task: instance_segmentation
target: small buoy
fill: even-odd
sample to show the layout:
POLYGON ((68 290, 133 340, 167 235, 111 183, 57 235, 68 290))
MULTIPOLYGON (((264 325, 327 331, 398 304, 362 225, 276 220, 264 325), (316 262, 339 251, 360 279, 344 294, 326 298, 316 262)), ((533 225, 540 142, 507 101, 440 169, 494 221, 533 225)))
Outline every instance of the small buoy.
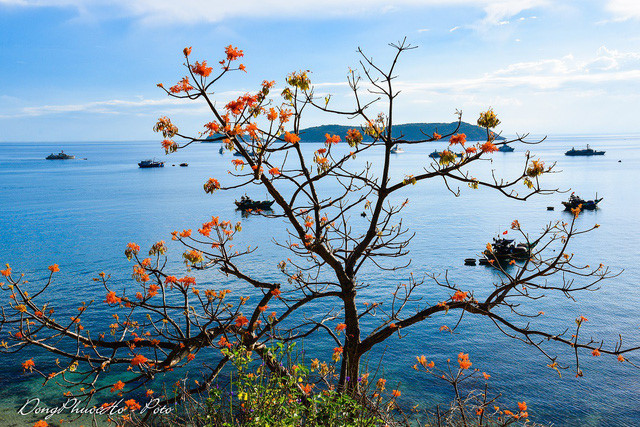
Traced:
POLYGON ((548 206, 547 209, 549 211, 553 211, 554 209, 554 207, 552 206, 548 206))
POLYGON ((366 212, 362 212, 361 215, 361 217, 366 217, 366 212))
POLYGON ((172 164, 173 167, 175 167, 175 164, 172 164))
POLYGON ((623 162, 621 161, 623 160, 618 160, 619 163, 623 162))

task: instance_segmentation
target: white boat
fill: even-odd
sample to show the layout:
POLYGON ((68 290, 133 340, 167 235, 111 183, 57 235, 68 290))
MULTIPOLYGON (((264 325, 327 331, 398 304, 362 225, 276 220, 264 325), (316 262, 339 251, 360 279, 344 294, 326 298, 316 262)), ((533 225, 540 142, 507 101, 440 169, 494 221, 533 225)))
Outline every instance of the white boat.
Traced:
POLYGON ((404 150, 398 145, 400 144, 397 144, 391 148, 390 153, 394 154, 403 153, 404 153, 404 150))

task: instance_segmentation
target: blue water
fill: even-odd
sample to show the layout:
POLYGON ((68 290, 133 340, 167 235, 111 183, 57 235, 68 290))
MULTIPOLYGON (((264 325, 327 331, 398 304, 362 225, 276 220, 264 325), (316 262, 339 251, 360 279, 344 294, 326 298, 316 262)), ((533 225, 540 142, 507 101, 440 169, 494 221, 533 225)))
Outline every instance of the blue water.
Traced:
MULTIPOLYGON (((259 245, 259 249, 246 265, 247 272, 264 279, 278 280, 277 263, 287 256, 271 242, 286 237, 286 226, 281 219, 242 218, 232 203, 239 193, 204 194, 201 186, 211 175, 228 184, 231 155, 219 156, 216 145, 200 144, 165 158, 158 142, 2 143, 0 154, 0 260, 36 283, 46 275, 46 266, 57 262, 61 269, 49 295, 60 316, 71 314, 82 301, 97 300, 88 327, 109 325, 111 311, 102 303, 105 292, 90 279, 102 271, 112 274, 116 289, 132 287, 130 263, 122 256, 126 244, 132 240, 147 249, 156 240, 170 241, 171 230, 195 229, 212 215, 244 223, 237 245, 259 245), (164 169, 138 169, 137 161, 154 156, 167 162, 164 169), (62 149, 77 156, 74 161, 45 161, 44 156, 62 149), (188 168, 177 167, 180 162, 189 162, 188 168)), ((459 318, 452 313, 437 316, 407 330, 403 339, 393 338, 369 355, 369 364, 375 368, 380 364, 385 376, 395 383, 399 382, 404 403, 427 408, 450 401, 451 390, 430 377, 418 375, 410 368, 421 353, 441 366, 462 351, 469 353, 474 367, 491 374, 490 390, 502 393, 504 406, 514 408, 517 401, 525 400, 534 421, 564 425, 640 425, 640 371, 611 357, 594 358, 586 352, 580 356, 584 378, 567 369, 561 377, 547 366, 548 360, 536 350, 501 334, 489 320, 466 314, 455 334, 438 331, 443 324, 453 327, 459 318)), ((640 206, 640 136, 553 136, 537 146, 515 145, 515 153, 498 153, 474 172, 478 177, 493 169, 506 179, 520 172, 526 148, 548 164, 557 161, 557 173, 543 178, 546 188, 570 189, 585 198, 604 197, 599 210, 582 214, 577 221, 582 228, 602 224, 595 232, 576 238, 570 249, 577 261, 596 266, 602 262, 621 275, 601 284, 600 290, 577 295, 576 302, 556 294, 522 307, 522 311, 534 314, 543 309, 545 315, 531 322, 536 327, 556 332, 575 327, 574 319, 582 314, 589 319, 582 334, 604 340, 610 348, 621 333, 627 346, 640 344, 640 268, 637 263, 640 226, 637 211, 640 206), (564 150, 588 144, 607 151, 605 156, 587 158, 563 156, 564 150)), ((371 267, 364 269, 359 279, 370 286, 360 292, 359 302, 388 301, 397 283, 407 283, 410 271, 418 278, 447 272, 449 280, 481 297, 489 292, 498 278, 489 268, 462 266, 462 259, 476 256, 493 237, 507 229, 515 218, 532 237, 551 221, 571 219, 559 205, 569 194, 534 197, 526 202, 512 201, 488 189, 472 190, 464 186, 457 198, 438 179, 407 188, 396 200, 411 200, 402 215, 404 225, 417 234, 410 246, 411 268, 395 273, 381 272, 371 267)), ((23 375, 19 364, 26 356, 0 356, 0 397, 4 414, 14 412, 25 394, 43 393, 33 376, 23 375)), ((394 157, 392 171, 395 179, 422 171, 434 146, 406 147, 406 153, 394 157)), ((231 289, 236 297, 251 290, 213 272, 197 273, 199 283, 231 289)), ((333 344, 317 334, 305 344, 309 356, 329 359, 333 344)), ((428 280, 415 294, 430 304, 446 298, 447 293, 428 280)), ((170 245, 171 268, 181 275, 180 246, 170 245)), ((354 165, 381 164, 380 152, 359 156, 354 165)), ((571 350, 547 344, 549 352, 560 355, 563 364, 571 364, 571 350)), ((255 198, 263 198, 265 191, 252 185, 245 191, 255 198)), ((350 223, 355 230, 361 230, 366 221, 355 214, 350 223)), ((336 189, 330 185, 318 190, 327 195, 336 189)), ((303 148, 310 153, 319 146, 306 144, 303 148)), ((365 325, 372 325, 380 319, 372 318, 365 325)), ((408 314, 420 305, 415 302, 408 314)))

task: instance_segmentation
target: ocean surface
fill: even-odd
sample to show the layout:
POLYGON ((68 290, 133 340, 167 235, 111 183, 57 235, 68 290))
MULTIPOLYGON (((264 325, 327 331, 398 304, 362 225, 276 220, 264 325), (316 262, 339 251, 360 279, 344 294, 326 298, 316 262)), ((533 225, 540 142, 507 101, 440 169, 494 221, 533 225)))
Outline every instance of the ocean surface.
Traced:
MULTIPOLYGON (((102 271, 111 274, 118 290, 133 286, 131 266, 123 254, 127 242, 138 242, 145 252, 157 240, 170 241, 171 230, 196 229, 213 215, 244 223, 236 245, 258 245, 246 269, 264 279, 278 280, 277 263, 286 256, 272 241, 286 238, 286 226, 282 220, 256 217, 242 218, 232 202, 245 192, 253 198, 264 198, 266 192, 255 185, 233 192, 204 193, 202 185, 211 176, 225 183, 232 155, 218 153, 218 144, 200 144, 166 157, 157 141, 139 142, 0 143, 0 264, 8 263, 34 283, 46 277, 48 264, 61 265, 49 295, 60 316, 71 313, 84 301, 96 300, 96 310, 85 327, 103 328, 110 323, 110 310, 103 303, 105 291, 90 280, 102 271), (139 169, 136 162, 153 156, 167 163, 162 169, 139 169), (76 156, 76 161, 46 161, 46 156, 61 149, 76 156)), ((522 305, 521 310, 532 315, 541 310, 546 314, 531 321, 532 326, 558 333, 575 327, 574 319, 582 314, 589 319, 581 332, 612 347, 621 333, 625 346, 640 345, 640 250, 640 135, 596 135, 592 136, 551 136, 539 145, 514 144, 514 153, 495 153, 480 168, 508 179, 521 171, 526 149, 548 164, 557 162, 557 173, 542 177, 543 186, 568 192, 532 198, 525 202, 511 200, 487 188, 476 190, 463 186, 459 198, 449 192, 441 179, 407 187, 394 201, 410 200, 402 214, 403 224, 417 234, 410 245, 411 267, 391 274, 368 267, 359 278, 370 286, 360 292, 359 303, 388 298, 398 283, 407 283, 410 273, 425 280, 416 295, 433 304, 448 295, 427 277, 432 274, 444 276, 463 289, 486 295, 498 277, 490 268, 463 266, 463 258, 477 257, 489 241, 507 229, 515 218, 533 239, 548 222, 572 219, 560 206, 572 190, 586 199, 604 197, 598 210, 581 214, 576 222, 584 229, 600 223, 596 231, 575 238, 570 248, 579 263, 608 266, 620 275, 600 284, 600 290, 578 294, 575 300, 549 293, 547 298, 522 305), (566 157, 563 151, 588 145, 606 151, 606 155, 593 157, 566 157)), ((640 371, 612 356, 593 357, 587 352, 581 353, 582 379, 569 369, 561 375, 547 367, 548 359, 535 349, 504 335, 487 319, 465 315, 455 333, 440 332, 441 325, 454 326, 459 317, 452 313, 435 317, 404 331, 401 339, 395 337, 369 355, 368 363, 402 390, 401 404, 425 409, 448 404, 453 394, 445 384, 411 369, 416 356, 424 354, 439 367, 462 351, 469 354, 474 367, 490 374, 489 391, 502 394, 500 406, 513 409, 524 400, 534 421, 561 426, 640 425, 640 371)), ((0 425, 21 425, 16 412, 28 396, 45 396, 53 406, 59 397, 42 388, 35 375, 22 374, 21 362, 29 357, 22 355, 0 355, 0 425)), ((431 160, 427 154, 443 144, 411 145, 393 159, 392 172, 395 179, 420 172, 431 160)), ((198 273, 198 282, 233 290, 232 295, 240 296, 246 286, 210 272, 198 273)), ((329 359, 333 344, 318 334, 305 342, 307 356, 329 359)), ((550 344, 544 347, 566 365, 572 364, 572 349, 550 344)), ((170 244, 171 268, 184 275, 180 246, 170 244)), ((382 164, 380 151, 359 156, 354 165, 382 164)), ((350 223, 354 229, 362 229, 366 221, 355 214, 350 223)), ((46 356, 35 353, 37 363, 46 364, 46 356)), ((303 144, 310 154, 320 144, 303 144)), ((328 187, 319 190, 327 195, 336 189, 328 187)), ((628 357, 640 362, 640 353, 628 357)))

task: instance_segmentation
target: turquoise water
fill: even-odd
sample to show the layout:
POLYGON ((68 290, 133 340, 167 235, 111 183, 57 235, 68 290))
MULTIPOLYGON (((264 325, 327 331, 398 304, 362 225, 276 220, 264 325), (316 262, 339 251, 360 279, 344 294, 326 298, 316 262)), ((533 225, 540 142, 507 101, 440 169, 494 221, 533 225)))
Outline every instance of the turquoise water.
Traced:
MULTIPOLYGON (((195 229, 212 215, 243 222, 243 231, 236 244, 256 244, 260 247, 247 266, 248 272, 266 279, 278 280, 276 265, 285 255, 270 241, 285 237, 286 227, 280 219, 242 218, 232 203, 239 193, 204 194, 202 184, 213 175, 225 183, 232 156, 218 154, 218 145, 200 144, 165 158, 157 142, 2 143, 0 157, 0 263, 10 263, 15 272, 24 272, 32 282, 44 278, 47 264, 59 263, 61 271, 50 295, 59 313, 71 312, 83 301, 104 299, 104 292, 90 279, 102 271, 112 274, 120 289, 130 285, 131 266, 123 256, 124 246, 132 240, 147 248, 157 240, 169 241, 171 230, 195 229), (167 162, 164 169, 138 169, 136 162, 154 156, 167 162), (77 156, 74 161, 45 161, 44 156, 62 149, 77 156), (177 167, 180 162, 189 162, 188 168, 177 167)), ((536 350, 502 335, 489 320, 466 315, 455 335, 438 331, 441 325, 455 326, 457 315, 434 317, 404 332, 409 334, 399 341, 396 337, 370 355, 370 363, 377 366, 384 351, 384 376, 400 383, 404 404, 421 403, 421 408, 446 403, 451 397, 450 390, 429 377, 417 375, 411 368, 417 355, 424 354, 439 365, 463 351, 469 353, 474 367, 491 374, 490 388, 503 394, 503 403, 511 408, 524 399, 534 420, 562 425, 640 425, 640 371, 609 357, 592 358, 587 352, 581 358, 585 377, 577 379, 569 369, 561 376, 545 366, 549 361, 536 350)), ((495 153, 483 167, 506 177, 519 173, 526 148, 547 163, 557 161, 558 173, 544 178, 547 187, 573 190, 585 198, 604 197, 599 210, 582 214, 577 221, 583 227, 602 224, 594 233, 576 238, 571 249, 580 261, 594 266, 601 262, 622 273, 619 277, 603 283, 600 290, 579 295, 575 302, 557 294, 531 305, 530 314, 544 309, 546 315, 532 322, 534 326, 558 332, 575 326, 573 320, 581 314, 590 319, 582 333, 603 339, 611 346, 621 332, 627 345, 640 345, 640 268, 637 263, 640 226, 637 211, 640 206, 640 136, 568 136, 552 137, 540 145, 526 147, 516 143, 514 153, 495 153), (588 144, 607 153, 593 158, 565 157, 563 151, 588 144)), ((370 285, 360 293, 360 302, 387 300, 397 283, 406 283, 410 271, 418 278, 431 274, 445 274, 463 289, 486 295, 496 277, 488 268, 463 266, 462 259, 476 256, 490 239, 508 228, 514 218, 533 236, 548 222, 571 217, 562 211, 560 203, 568 194, 535 197, 526 202, 508 200, 491 190, 462 188, 461 197, 453 197, 440 179, 407 188, 398 200, 408 197, 410 202, 403 214, 403 223, 417 235, 410 245, 411 268, 390 274, 365 268, 359 279, 370 285)), ((0 361, 0 395, 4 415, 11 416, 27 396, 42 393, 34 376, 22 375, 23 356, 1 356, 0 361)), ((393 158, 393 173, 396 179, 419 172, 430 160, 427 156, 436 146, 406 147, 406 152, 393 158)), ((198 274, 199 282, 232 288, 237 296, 248 288, 211 272, 198 274)), ((316 335, 305 344, 311 357, 330 358, 331 343, 316 335)), ((441 301, 445 294, 428 280, 417 293, 426 303, 441 301)), ((99 303, 90 320, 96 328, 110 323, 109 310, 99 303)), ((356 164, 381 164, 380 152, 359 156, 356 164)), ((566 364, 572 363, 570 350, 551 345, 547 349, 560 355, 566 364)), ((180 269, 180 247, 170 246, 171 268, 180 269)), ((259 187, 248 187, 245 192, 257 199, 266 195, 259 187)), ((355 229, 362 228, 366 222, 357 215, 350 222, 355 229)), ((318 146, 305 144, 309 154, 318 146)), ((329 195, 334 188, 320 188, 329 195)))

